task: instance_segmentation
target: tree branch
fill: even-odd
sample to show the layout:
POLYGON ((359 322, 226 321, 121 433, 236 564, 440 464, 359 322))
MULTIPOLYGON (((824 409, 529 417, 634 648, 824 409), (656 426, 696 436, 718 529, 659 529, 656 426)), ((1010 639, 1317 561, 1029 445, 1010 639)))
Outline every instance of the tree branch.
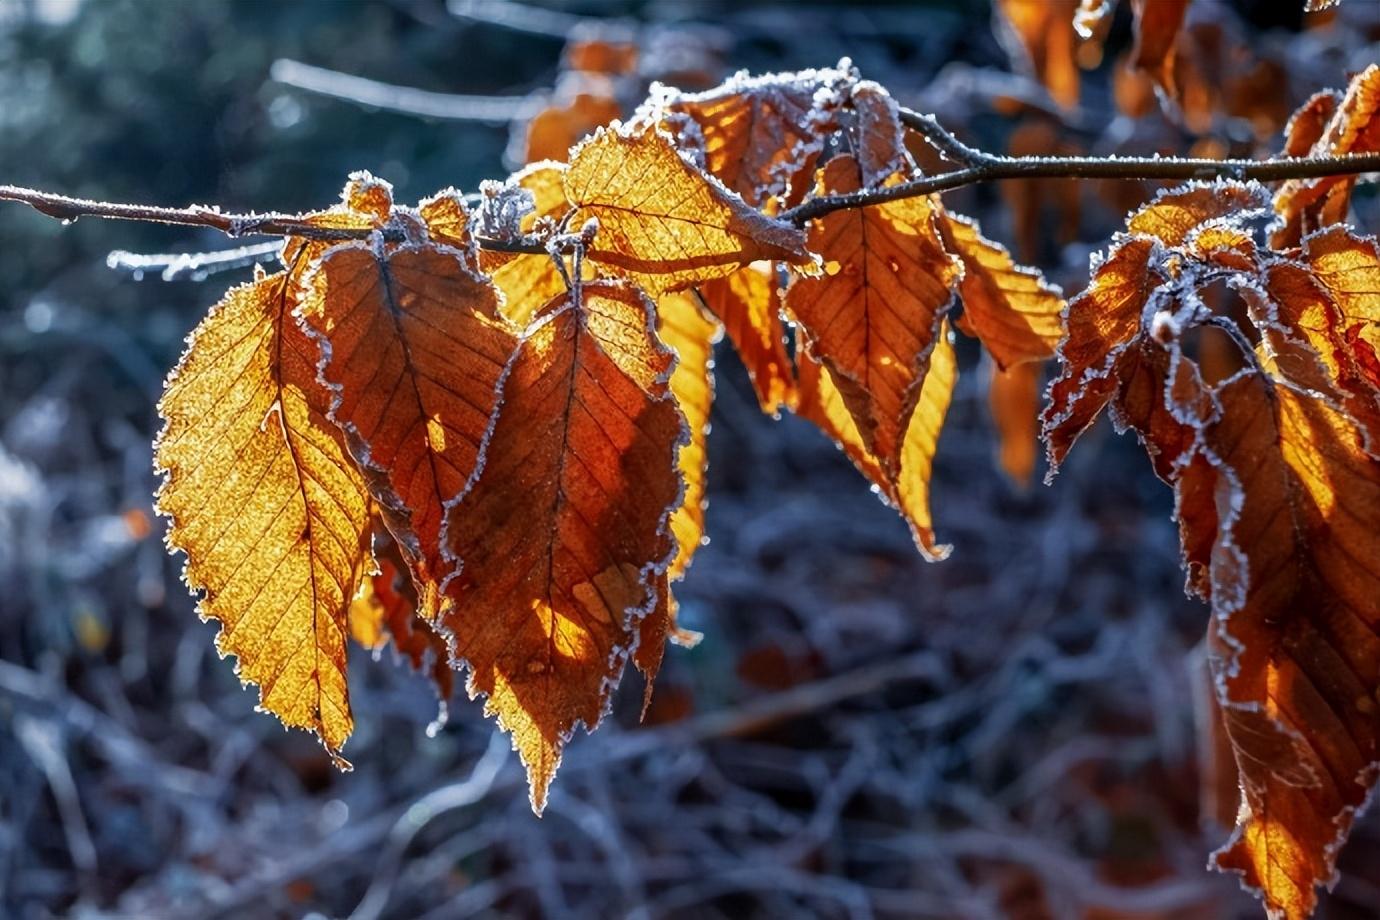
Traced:
MULTIPOLYGON (((902 110, 903 121, 961 167, 950 172, 920 177, 890 186, 812 199, 781 214, 780 218, 799 226, 831 212, 942 192, 989 181, 1059 178, 1134 180, 1199 180, 1219 178, 1266 181, 1318 178, 1380 172, 1380 153, 1258 160, 1182 158, 1014 157, 992 155, 967 146, 941 127, 932 116, 902 110)), ((106 202, 76 198, 10 185, 0 185, 0 199, 25 203, 48 216, 69 222, 84 216, 213 228, 233 238, 254 234, 291 236, 327 242, 369 238, 374 229, 325 227, 313 223, 305 216, 276 213, 236 214, 201 205, 173 208, 106 202)), ((513 253, 546 254, 544 242, 528 238, 513 240, 478 237, 480 249, 513 253)), ((402 240, 401 230, 384 229, 385 239, 402 240)))
MULTIPOLYGON (((239 214, 223 212, 216 207, 193 205, 183 209, 107 202, 76 198, 12 185, 0 185, 0 199, 25 203, 46 215, 69 223, 83 217, 92 217, 210 228, 218 230, 233 238, 249 235, 290 236, 321 241, 340 241, 369 238, 376 231, 371 228, 343 228, 322 226, 312 223, 305 215, 290 215, 273 212, 262 214, 239 214)), ((528 239, 508 240, 476 237, 480 248, 492 251, 533 254, 544 254, 548 251, 542 242, 528 239)), ((401 231, 384 228, 385 239, 399 241, 403 239, 401 231)))

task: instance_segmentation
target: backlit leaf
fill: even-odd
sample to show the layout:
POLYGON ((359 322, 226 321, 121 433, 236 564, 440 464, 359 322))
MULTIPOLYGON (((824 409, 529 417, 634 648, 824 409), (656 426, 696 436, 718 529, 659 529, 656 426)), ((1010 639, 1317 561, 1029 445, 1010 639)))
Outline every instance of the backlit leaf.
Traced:
POLYGON ((1176 92, 1174 69, 1176 43, 1190 0, 1132 0, 1132 7, 1135 17, 1135 47, 1132 54, 1133 66, 1150 76, 1168 96, 1173 97, 1176 92))
POLYGON ((222 622, 217 649, 238 658, 238 676, 260 686, 260 705, 290 725, 314 730, 335 759, 353 729, 346 675, 347 611, 364 566, 369 504, 363 481, 343 449, 338 429, 325 417, 329 398, 317 381, 318 348, 295 323, 297 250, 294 272, 282 272, 232 289, 195 331, 158 407, 167 423, 157 445, 157 464, 166 477, 158 495, 158 510, 169 517, 168 545, 187 553, 185 577, 190 588, 203 592, 199 612, 222 622))
POLYGON ((819 90, 839 86, 847 76, 836 69, 750 78, 739 76, 718 87, 698 95, 677 95, 661 104, 666 111, 687 115, 695 121, 703 140, 706 169, 751 206, 763 206, 771 197, 786 193, 790 182, 822 148, 824 139, 832 129, 840 95, 819 90))
POLYGON ((719 319, 751 379, 762 411, 769 415, 776 416, 782 407, 794 408, 796 397, 794 373, 786 347, 786 331, 782 320, 779 284, 771 267, 746 266, 725 278, 706 281, 698 289, 708 307, 719 319))
POLYGON ((721 324, 705 314, 694 294, 679 292, 662 296, 657 306, 657 331, 660 338, 678 357, 670 382, 670 388, 687 422, 689 441, 678 452, 678 466, 685 485, 681 503, 669 523, 678 548, 669 571, 671 580, 682 578, 705 535, 704 523, 709 421, 714 394, 713 347, 723 334, 721 324))
POLYGON ((1051 357, 1062 335, 1062 313, 1066 305, 1059 291, 1047 283, 1038 271, 1017 265, 1003 246, 984 238, 976 221, 941 210, 938 221, 946 248, 962 260, 964 272, 958 287, 964 309, 957 323, 959 330, 979 338, 1001 368, 1010 368, 1019 363, 1051 357))
POLYGON ((631 133, 625 130, 602 129, 574 150, 565 179, 567 197, 577 209, 571 226, 578 228, 593 217, 600 225, 589 257, 603 265, 630 277, 656 295, 709 279, 728 275, 744 264, 761 259, 803 263, 810 261, 801 232, 789 225, 762 215, 682 158, 667 137, 652 129, 631 133))
MULTIPOLYGON (((1271 236, 1271 244, 1278 249, 1299 245, 1302 238, 1319 229, 1345 220, 1349 209, 1351 192, 1357 180, 1355 175, 1289 180, 1281 184, 1273 200, 1277 221, 1271 236)), ((1356 154, 1380 151, 1380 65, 1373 64, 1353 78, 1322 132, 1306 153, 1313 156, 1356 154)), ((1296 133, 1303 137, 1315 130, 1309 122, 1317 117, 1308 110, 1321 104, 1316 97, 1297 113, 1291 125, 1290 149, 1300 146, 1302 141, 1293 139, 1296 133)))
POLYGON ((997 6, 1019 44, 1033 74, 1046 88, 1056 103, 1065 109, 1075 106, 1079 101, 1080 80, 1076 62, 1074 20, 1080 0, 998 0, 997 6))
POLYGON ((1015 484, 1023 488, 1029 486, 1038 456, 1039 432, 1039 407, 1043 366, 1041 362, 1026 362, 1004 370, 992 361, 988 387, 988 406, 998 437, 998 465, 1015 484))
POLYGON ((457 497, 477 470, 503 370, 517 340, 510 323, 498 313, 498 290, 470 267, 463 252, 444 246, 386 245, 366 242, 342 244, 328 251, 308 281, 300 312, 308 333, 323 345, 321 376, 333 392, 331 418, 345 430, 349 450, 365 473, 369 488, 411 568, 425 618, 434 616, 440 583, 454 566, 441 551, 441 527, 446 505, 457 497))
MULTIPOLYGON (((809 245, 825 259, 825 272, 817 278, 795 278, 786 293, 786 308, 801 326, 810 355, 828 367, 868 452, 873 455, 889 477, 900 467, 901 443, 924 376, 925 362, 961 271, 958 261, 942 248, 935 224, 936 206, 927 198, 913 198, 857 209, 836 211, 812 222, 809 245)), ((821 177, 821 192, 848 193, 860 188, 859 165, 851 156, 840 156, 828 162, 821 177)))
POLYGON ((530 777, 533 807, 540 812, 564 745, 577 725, 597 726, 635 641, 638 623, 659 604, 659 588, 674 550, 668 526, 681 490, 675 455, 685 436, 685 423, 668 385, 674 356, 654 337, 654 306, 631 288, 615 282, 591 282, 551 303, 525 335, 508 366, 501 411, 491 434, 483 472, 447 516, 447 546, 461 565, 448 590, 441 622, 455 637, 454 655, 470 667, 468 691, 488 696, 486 709, 512 737, 530 777))

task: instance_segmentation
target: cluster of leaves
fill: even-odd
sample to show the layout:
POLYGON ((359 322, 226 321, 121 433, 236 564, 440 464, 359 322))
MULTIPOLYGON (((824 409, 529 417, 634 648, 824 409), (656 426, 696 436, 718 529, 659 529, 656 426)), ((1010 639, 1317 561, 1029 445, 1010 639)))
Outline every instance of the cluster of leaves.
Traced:
POLYGON ((196 331, 160 405, 168 423, 157 448, 170 544, 188 554, 187 582, 205 593, 201 611, 225 624, 218 643, 286 724, 313 729, 336 758, 352 729, 345 664, 348 635, 373 648, 390 638, 418 664, 447 680, 450 666, 469 668, 469 693, 482 695, 523 756, 538 810, 574 726, 597 726, 629 657, 652 683, 667 640, 694 641, 677 623, 669 583, 683 575, 704 535, 705 438, 712 396, 712 347, 725 331, 751 374, 764 412, 794 411, 825 429, 909 522, 923 553, 941 558, 928 511, 929 470, 957 372, 947 317, 956 292, 966 305, 958 327, 980 338, 1003 368, 1053 355, 1063 298, 934 198, 912 198, 830 213, 802 230, 771 215, 803 200, 893 185, 912 171, 897 107, 884 90, 846 68, 734 81, 700 95, 658 92, 629 123, 602 129, 570 151, 569 162, 542 161, 483 189, 474 207, 450 189, 410 209, 394 204, 388 185, 363 174, 352 177, 337 208, 304 218, 308 225, 369 230, 368 238, 334 242, 289 238, 279 271, 232 290, 196 331), (786 316, 798 330, 791 350, 786 316))
MULTIPOLYGON (((278 270, 231 290, 195 331, 159 407, 168 422, 156 449, 170 546, 187 553, 186 580, 222 627, 217 645, 284 723, 314 731, 337 762, 351 730, 346 644, 394 645, 448 697, 456 671, 514 740, 538 811, 575 727, 597 727, 630 660, 651 688, 667 643, 698 639, 678 625, 672 590, 704 538, 705 465, 715 343, 726 337, 748 371, 764 413, 795 412, 827 433, 906 521, 926 558, 944 557, 930 514, 930 471, 957 375, 953 328, 977 339, 997 369, 992 394, 1003 430, 1030 429, 1042 360, 1062 362, 1042 417, 1052 470, 1103 409, 1142 438, 1158 475, 1175 489, 1189 589, 1209 601, 1219 708, 1241 781, 1239 826, 1215 861, 1261 892, 1273 914, 1306 917, 1380 763, 1380 574, 1363 549, 1380 523, 1380 245, 1343 227, 1354 179, 1187 185, 1138 209, 1072 302, 933 196, 887 198, 884 191, 914 174, 917 143, 886 90, 847 67, 734 80, 697 95, 657 87, 635 115, 466 198, 450 188, 410 208, 395 203, 387 183, 357 173, 334 208, 301 218, 304 227, 350 231, 352 239, 287 238, 278 270), (1224 284, 1242 298, 1242 310, 1215 309, 1208 289, 1224 284), (838 205, 797 226, 790 209, 822 198, 838 205)), ((1314 96, 1289 123, 1287 154, 1332 154, 1380 150, 1380 68, 1369 69, 1342 94, 1314 96)), ((1136 3, 1144 58, 1151 10, 1186 5, 1136 3)), ((1090 27, 1108 4, 1083 2, 1079 20, 1090 27)), ((1029 472, 1034 457, 1007 456, 1008 469, 1029 472)))

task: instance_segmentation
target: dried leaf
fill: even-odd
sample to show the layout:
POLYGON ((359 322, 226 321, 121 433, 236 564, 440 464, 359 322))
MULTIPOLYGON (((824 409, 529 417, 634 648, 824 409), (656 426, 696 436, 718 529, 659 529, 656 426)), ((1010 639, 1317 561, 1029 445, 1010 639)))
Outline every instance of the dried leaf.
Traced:
POLYGON ((296 304, 296 272, 302 249, 294 268, 232 289, 198 327, 158 406, 167 423, 157 445, 157 464, 166 477, 156 500, 159 512, 171 518, 167 543, 187 554, 185 577, 190 588, 204 592, 199 612, 224 624, 216 642, 221 653, 237 655, 239 678, 260 686, 260 705, 290 725, 314 730, 339 765, 348 766, 338 753, 353 729, 346 670, 347 610, 364 565, 369 503, 363 481, 344 451, 338 430, 324 415, 329 399, 317 382, 317 345, 302 334, 291 314, 296 304))
POLYGON ((1047 283, 1038 271, 1017 265, 1003 246, 984 238, 976 221, 940 210, 938 221, 945 247, 961 259, 965 271, 958 287, 964 310, 956 324, 960 330, 979 339, 1001 368, 1009 368, 1026 361, 1041 360, 1052 356, 1062 335, 1062 314, 1066 305, 1059 291, 1047 283))
POLYGON ((862 81, 853 86, 850 95, 850 102, 856 114, 854 148, 861 170, 863 186, 868 187, 878 186, 896 174, 908 174, 911 168, 897 103, 883 87, 873 81, 862 81))
POLYGON ((776 416, 782 407, 794 408, 796 400, 794 372, 786 348, 786 332, 781 316, 781 302, 775 272, 769 265, 764 271, 755 266, 747 266, 726 277, 705 282, 698 289, 707 306, 719 319, 749 374, 761 408, 765 414, 776 416))
POLYGON ((789 225, 762 215, 682 158, 667 137, 652 129, 636 133, 603 129, 575 150, 565 180, 567 197, 577 209, 572 225, 576 227, 593 218, 599 222, 598 234, 589 255, 594 261, 628 276, 656 295, 733 273, 740 266, 759 259, 777 259, 799 264, 809 262, 802 233, 789 225))
POLYGON ((908 524, 919 549, 928 560, 939 560, 948 555, 949 547, 936 542, 929 500, 932 466, 938 439, 957 379, 957 364, 947 322, 941 323, 901 446, 899 469, 894 475, 886 473, 877 457, 867 448, 831 370, 805 352, 799 354, 799 415, 815 424, 837 443, 857 468, 875 485, 881 498, 900 512, 908 524))
POLYGON ((1021 47, 1030 71, 1046 88, 1056 103, 1065 109, 1075 107, 1079 101, 1080 80, 1076 62, 1076 34, 1074 30, 1074 19, 1079 10, 1079 0, 998 0, 997 6, 1021 47))
POLYGON ((410 566, 419 594, 423 617, 434 616, 440 584, 454 566, 441 551, 441 526, 446 506, 459 495, 479 466, 501 375, 517 341, 510 323, 498 313, 498 290, 469 266, 462 252, 438 245, 385 247, 382 243, 348 243, 330 249, 307 281, 300 313, 308 333, 323 345, 321 376, 334 393, 330 416, 345 431, 350 452, 365 473, 369 488, 410 566))
POLYGON ((1135 47, 1132 54, 1132 66, 1151 77, 1171 99, 1176 93, 1174 69, 1176 43, 1190 0, 1131 0, 1135 19, 1135 47))
MULTIPOLYGON (((1346 221, 1351 193, 1357 180, 1357 176, 1329 176, 1320 178, 1287 180, 1279 187, 1274 200, 1277 223, 1272 227, 1271 244, 1276 250, 1297 246, 1305 236, 1323 227, 1346 221)), ((1380 65, 1372 65, 1353 78, 1322 133, 1308 152, 1311 157, 1380 152, 1380 65)), ((1327 107, 1315 96, 1295 116, 1290 128, 1289 147, 1294 149, 1315 129, 1308 123, 1321 115, 1313 109, 1327 107)))
MULTIPOLYGON (((891 478, 900 466, 901 443, 925 372, 925 362, 961 271, 957 260, 943 249, 935 224, 936 206, 927 198, 912 198, 864 208, 837 211, 811 223, 810 246, 826 260, 825 273, 817 278, 795 278, 786 293, 786 307, 804 330, 810 355, 828 367, 868 451, 891 478)), ((823 193, 848 193, 860 188, 859 165, 851 156, 832 159, 821 173, 820 186, 823 193)))
POLYGON ((1314 887, 1333 878, 1336 852, 1373 783, 1380 750, 1380 637, 1380 575, 1366 550, 1380 527, 1380 465, 1356 449, 1356 430, 1344 413, 1319 395, 1258 373, 1245 373, 1224 384, 1217 394, 1223 409, 1217 421, 1203 430, 1204 451, 1219 470, 1214 499, 1221 518, 1211 556, 1214 667, 1229 737, 1234 745, 1244 798, 1236 832, 1214 859, 1217 867, 1242 874, 1244 884, 1260 891, 1270 911, 1286 918, 1307 918, 1316 903, 1314 887))
POLYGON ((564 745, 577 724, 596 727, 634 643, 638 622, 657 607, 660 582, 672 558, 669 520, 681 492, 675 452, 685 438, 685 424, 668 385, 674 356, 655 338, 653 306, 632 289, 616 282, 592 282, 553 302, 528 330, 508 367, 501 412, 493 428, 483 472, 447 516, 447 545, 461 566, 449 585, 441 622, 455 637, 454 655, 468 664, 470 695, 487 694, 486 710, 509 732, 528 772, 534 810, 541 811, 564 745))
POLYGON ((823 146, 824 138, 833 130, 835 111, 840 103, 838 92, 819 92, 841 86, 847 75, 834 69, 752 78, 737 76, 717 88, 696 95, 677 95, 657 104, 667 112, 687 115, 694 120, 704 141, 704 159, 707 170, 748 204, 760 208, 772 197, 788 193, 790 180, 806 167, 823 146))

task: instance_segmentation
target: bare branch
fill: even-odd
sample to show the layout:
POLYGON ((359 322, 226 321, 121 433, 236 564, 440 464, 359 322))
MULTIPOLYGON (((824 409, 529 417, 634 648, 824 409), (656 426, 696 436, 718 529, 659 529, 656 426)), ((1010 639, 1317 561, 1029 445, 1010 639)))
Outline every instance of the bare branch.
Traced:
POLYGON ((269 73, 272 80, 298 89, 368 107, 428 118, 496 124, 506 124, 513 120, 529 117, 539 104, 524 96, 473 96, 436 92, 386 83, 310 65, 289 59, 279 59, 273 63, 269 73))
POLYGON ((276 240, 221 251, 190 253, 142 254, 121 250, 111 251, 107 257, 107 266, 113 270, 129 272, 137 277, 149 272, 159 272, 164 282, 183 279, 201 280, 211 274, 243 267, 269 259, 278 252, 281 244, 276 240))

